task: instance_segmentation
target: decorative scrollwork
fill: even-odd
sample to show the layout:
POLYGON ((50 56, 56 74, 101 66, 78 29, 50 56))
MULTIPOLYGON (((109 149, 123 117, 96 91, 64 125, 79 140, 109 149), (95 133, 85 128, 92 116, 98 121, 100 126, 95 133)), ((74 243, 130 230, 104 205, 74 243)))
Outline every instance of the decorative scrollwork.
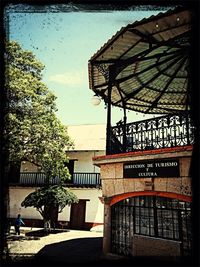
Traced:
POLYGON ((118 125, 112 128, 112 138, 116 140, 116 142, 113 142, 112 147, 115 148, 115 153, 127 152, 131 151, 155 149, 172 147, 179 146, 190 145, 194 144, 194 127, 192 123, 191 117, 187 114, 175 114, 167 116, 159 117, 153 119, 145 120, 127 124, 126 127, 126 139, 123 138, 124 132, 123 125, 118 125), (127 142, 124 145, 124 139, 127 142), (121 145, 121 148, 117 150, 121 145), (123 151, 121 150, 123 146, 123 151))

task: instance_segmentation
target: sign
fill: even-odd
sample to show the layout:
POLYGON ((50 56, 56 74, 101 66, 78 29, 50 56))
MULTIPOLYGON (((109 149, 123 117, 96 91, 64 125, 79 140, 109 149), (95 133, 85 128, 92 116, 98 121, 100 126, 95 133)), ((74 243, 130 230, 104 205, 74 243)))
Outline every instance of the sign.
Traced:
POLYGON ((129 163, 125 163, 124 166, 124 178, 143 178, 150 177, 148 178, 155 177, 178 177, 180 176, 179 165, 179 160, 177 159, 165 159, 159 160, 161 159, 155 160, 141 161, 137 161, 129 163))

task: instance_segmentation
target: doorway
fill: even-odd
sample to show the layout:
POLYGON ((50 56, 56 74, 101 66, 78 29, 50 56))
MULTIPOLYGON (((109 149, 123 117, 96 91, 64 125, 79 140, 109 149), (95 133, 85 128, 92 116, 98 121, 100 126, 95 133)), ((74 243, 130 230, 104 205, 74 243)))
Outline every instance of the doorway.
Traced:
POLYGON ((74 203, 71 205, 70 222, 70 228, 72 229, 79 230, 83 230, 85 225, 85 220, 86 202, 88 200, 79 200, 79 202, 78 203, 74 203))

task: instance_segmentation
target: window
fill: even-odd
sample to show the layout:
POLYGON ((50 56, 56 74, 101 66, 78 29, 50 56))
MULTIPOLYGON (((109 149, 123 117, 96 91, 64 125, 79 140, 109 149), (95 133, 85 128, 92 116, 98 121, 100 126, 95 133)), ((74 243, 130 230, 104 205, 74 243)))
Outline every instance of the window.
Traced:
POLYGON ((134 233, 150 236, 155 236, 163 238, 176 240, 180 240, 179 221, 180 217, 188 209, 189 203, 183 202, 179 202, 179 200, 159 197, 151 196, 144 196, 132 198, 132 204, 134 207, 134 233))
POLYGON ((191 203, 168 198, 153 196, 140 196, 125 199, 115 204, 111 208, 111 240, 112 252, 124 255, 129 255, 131 250, 131 241, 134 234, 156 237, 180 241, 182 244, 183 255, 190 255, 191 253, 192 234, 191 229, 191 203))

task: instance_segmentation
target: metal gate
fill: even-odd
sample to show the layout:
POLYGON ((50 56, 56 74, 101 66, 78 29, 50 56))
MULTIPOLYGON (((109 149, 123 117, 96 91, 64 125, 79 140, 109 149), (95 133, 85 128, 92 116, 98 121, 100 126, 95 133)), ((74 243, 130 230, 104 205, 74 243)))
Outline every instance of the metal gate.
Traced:
POLYGON ((115 204, 111 207, 111 252, 116 254, 128 256, 132 254, 132 241, 134 233, 141 235, 143 235, 171 240, 181 241, 181 256, 191 256, 191 244, 192 240, 191 229, 191 203, 168 198, 152 196, 141 196, 139 197, 127 198, 115 204))
POLYGON ((134 207, 127 205, 126 201, 128 201, 128 199, 126 200, 120 201, 120 202, 112 206, 111 211, 111 242, 112 252, 121 255, 125 255, 127 256, 131 254, 131 242, 133 235, 133 209, 134 207))

